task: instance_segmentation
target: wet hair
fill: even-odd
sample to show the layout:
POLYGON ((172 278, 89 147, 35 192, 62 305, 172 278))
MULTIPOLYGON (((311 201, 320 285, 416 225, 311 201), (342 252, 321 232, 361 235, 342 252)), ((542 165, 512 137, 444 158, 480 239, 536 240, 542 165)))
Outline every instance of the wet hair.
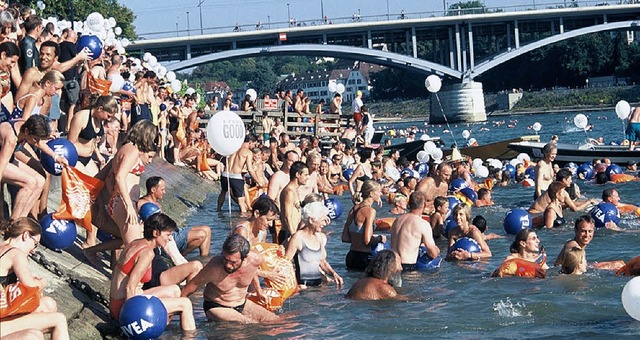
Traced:
POLYGON ((31 15, 25 20, 24 24, 25 32, 28 33, 32 31, 39 26, 42 25, 42 19, 37 15, 31 15))
POLYGON ((393 200, 394 202, 394 204, 396 204, 402 201, 407 201, 407 197, 403 194, 399 193, 395 195, 393 200))
POLYGON ((295 179, 297 175, 303 171, 303 169, 307 168, 308 169, 307 165, 304 163, 299 161, 295 161, 292 165, 291 164, 289 176, 290 174, 290 180, 291 180, 295 179))
POLYGON ((363 162, 370 159, 372 155, 373 151, 372 149, 368 148, 364 148, 360 151, 361 161, 362 162, 363 162))
POLYGON ((20 51, 17 45, 11 41, 7 41, 0 44, 0 53, 4 52, 6 55, 6 57, 20 56, 20 51))
POLYGON ((99 96, 92 101, 91 106, 93 108, 97 108, 102 107, 103 110, 108 112, 111 113, 117 113, 118 109, 118 104, 117 99, 113 96, 107 95, 105 96, 99 96))
POLYGON ((20 128, 20 132, 28 134, 30 136, 41 139, 49 138, 51 132, 48 117, 43 115, 31 115, 27 120, 20 128))
POLYGON ((473 218, 472 223, 475 226, 483 233, 487 230, 487 222, 485 218, 481 215, 478 215, 473 218))
POLYGON ((437 209, 444 205, 446 203, 448 203, 448 199, 446 197, 442 196, 436 196, 434 200, 434 209, 437 209))
POLYGON ((163 179, 162 177, 158 176, 150 176, 146 181, 146 186, 147 194, 150 194, 152 189, 156 187, 163 179))
POLYGON ((585 250, 579 247, 574 247, 569 250, 565 252, 562 261, 561 266, 560 273, 565 274, 573 274, 583 261, 585 254, 585 250))
POLYGON ((547 155, 551 153, 552 151, 557 150, 557 144, 554 142, 550 142, 546 144, 545 145, 542 150, 543 155, 547 155))
POLYGON ((280 211, 274 200, 269 197, 265 195, 262 195, 256 199, 252 205, 251 211, 258 211, 260 216, 264 216, 271 212, 277 215, 280 211))
POLYGON ((558 199, 559 199, 558 195, 563 188, 564 188, 564 184, 563 183, 558 181, 553 181, 549 186, 547 190, 548 195, 551 200, 558 199))
POLYGON ((371 277, 385 280, 392 275, 391 270, 397 266, 396 252, 386 249, 379 252, 370 262, 365 269, 365 273, 367 277, 371 277))
POLYGON ((252 133, 248 133, 250 134, 246 134, 244 140, 245 143, 251 142, 255 142, 257 139, 257 137, 252 133))
POLYGON ((361 193, 362 199, 365 199, 372 196, 371 195, 372 193, 380 188, 380 184, 373 180, 368 180, 363 183, 363 184, 360 191, 361 193))
POLYGON ((157 142, 159 134, 158 127, 148 120, 141 120, 132 126, 129 131, 126 138, 126 142, 130 142, 136 146, 141 152, 148 152, 157 151, 157 142))
POLYGON ((427 200, 427 198, 426 194, 420 191, 415 191, 410 195, 408 205, 409 210, 414 210, 422 208, 427 200))
POLYGON ((42 231, 40 224, 32 218, 28 217, 22 217, 17 219, 5 221, 0 224, 0 231, 2 231, 4 240, 7 240, 12 238, 16 238, 23 234, 24 232, 28 232, 31 236, 41 235, 42 231))
POLYGON ((146 240, 151 240, 156 236, 152 233, 155 231, 161 232, 166 231, 172 231, 177 229, 177 225, 175 221, 165 214, 161 212, 152 215, 144 221, 144 226, 143 235, 146 240))
POLYGON ((305 223, 309 223, 311 218, 315 220, 319 220, 327 217, 329 212, 327 208, 325 207, 323 202, 313 202, 305 205, 302 209, 301 216, 301 220, 305 223))
POLYGON ((466 216, 467 221, 471 221, 471 211, 470 207, 465 204, 457 204, 453 209, 452 214, 452 218, 457 215, 461 210, 466 216))
POLYGON ((615 188, 607 188, 603 190, 602 195, 602 200, 606 202, 607 202, 609 198, 613 196, 614 192, 617 192, 615 188))
POLYGON ((480 188, 477 193, 477 198, 480 199, 484 198, 484 197, 490 193, 490 190, 489 190, 485 188, 480 188))
POLYGON ((246 238, 241 235, 237 234, 232 234, 227 237, 222 247, 222 252, 230 255, 239 252, 242 260, 244 260, 248 255, 250 251, 250 243, 246 238))
POLYGON ((535 231, 531 229, 521 229, 516 235, 515 239, 511 245, 510 248, 510 253, 518 253, 522 251, 522 247, 520 243, 522 241, 526 242, 528 238, 531 233, 535 233, 535 231))
POLYGON ((54 53, 55 57, 58 57, 60 52, 60 48, 58 44, 56 42, 49 40, 42 42, 42 44, 40 46, 40 51, 41 51, 43 47, 51 47, 54 49, 54 53))
POLYGON ((577 218, 574 225, 574 229, 575 231, 579 230, 580 227, 582 223, 590 224, 594 224, 595 223, 593 218, 590 215, 586 214, 584 215, 582 215, 577 218))
POLYGON ((572 176, 572 175, 571 171, 566 168, 562 168, 556 173, 555 180, 558 181, 562 181, 568 178, 571 178, 572 176))
POLYGON ((595 180, 596 184, 605 184, 608 180, 606 173, 602 172, 598 172, 595 176, 595 180))
POLYGON ((53 84, 58 84, 58 83, 62 84, 65 80, 65 79, 64 75, 60 72, 56 70, 51 70, 47 72, 46 72, 39 82, 40 86, 44 85, 47 81, 53 84))
POLYGON ((144 72, 143 78, 156 78, 156 73, 153 71, 149 71, 151 70, 144 72))
POLYGON ((403 179, 403 182, 404 186, 408 186, 411 181, 415 179, 417 182, 417 179, 416 178, 412 176, 408 176, 403 179))

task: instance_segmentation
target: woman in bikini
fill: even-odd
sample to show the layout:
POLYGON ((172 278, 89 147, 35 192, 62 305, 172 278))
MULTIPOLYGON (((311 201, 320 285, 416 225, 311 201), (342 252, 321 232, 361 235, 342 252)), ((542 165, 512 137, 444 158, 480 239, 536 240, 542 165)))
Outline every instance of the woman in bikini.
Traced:
POLYGON ((52 70, 45 73, 41 80, 35 85, 30 88, 29 92, 17 100, 12 115, 14 120, 21 118, 27 120, 32 115, 36 115, 40 114, 40 110, 44 103, 46 97, 50 98, 60 91, 62 89, 65 79, 62 73, 56 70, 52 70))
POLYGON ((561 198, 563 197, 564 183, 556 181, 552 183, 547 190, 547 193, 551 201, 547 207, 544 212, 544 228, 551 228, 563 226, 566 222, 563 215, 562 204, 561 198))
POLYGON ((76 167, 82 172, 90 176, 94 176, 98 173, 99 169, 96 163, 92 160, 92 156, 95 155, 99 161, 101 166, 105 165, 105 160, 98 148, 99 141, 98 139, 104 135, 104 129, 103 124, 109 121, 118 112, 118 104, 116 98, 112 96, 100 96, 88 108, 75 113, 72 119, 68 140, 73 143, 77 150, 78 154, 78 163, 76 167))
POLYGON ((374 154, 372 149, 368 148, 362 148, 360 155, 360 164, 358 164, 348 182, 350 192, 352 196, 352 199, 355 204, 356 199, 356 195, 365 181, 373 179, 372 168, 371 163, 373 159, 374 154))
POLYGON ((151 280, 152 276, 151 264, 155 255, 153 249, 159 247, 164 247, 171 239, 173 230, 177 228, 176 223, 164 213, 156 213, 147 219, 144 224, 144 237, 130 242, 121 253, 113 272, 110 289, 110 315, 118 321, 122 307, 127 300, 135 296, 144 294, 158 297, 162 302, 170 315, 177 313, 181 314, 180 324, 183 331, 192 331, 196 329, 192 306, 189 298, 180 298, 180 289, 178 285, 170 285, 154 287, 146 290, 142 290, 142 285, 151 280))
MULTIPOLYGON (((41 292, 48 283, 43 279, 32 275, 29 266, 28 254, 34 252, 40 241, 41 235, 41 227, 34 219, 23 217, 18 219, 4 222, 0 227, 4 234, 4 242, 0 243, 0 285, 4 287, 19 282, 22 286, 33 287, 38 287, 41 292)), ((58 313, 56 301, 49 297, 40 297, 40 304, 33 312, 20 316, 10 316, 0 319, 0 338, 12 338, 21 339, 23 335, 50 333, 53 340, 68 339, 67 320, 63 313, 58 313)))
POLYGON ((371 259, 372 245, 379 243, 385 243, 387 238, 383 235, 374 235, 374 222, 376 219, 376 210, 371 206, 375 203, 380 201, 381 192, 381 188, 379 184, 372 180, 366 180, 362 186, 361 191, 362 201, 354 206, 349 213, 342 234, 342 242, 351 244, 350 249, 346 257, 346 265, 348 269, 357 270, 364 270, 371 259))
POLYGON ((144 172, 146 164, 150 163, 156 152, 158 146, 159 136, 158 128, 148 120, 142 120, 132 126, 123 144, 118 150, 112 161, 108 163, 98 177, 105 173, 105 186, 93 205, 93 224, 105 232, 114 236, 115 239, 87 248, 83 252, 92 265, 100 268, 101 264, 96 257, 96 253, 120 248, 122 244, 127 245, 142 236, 142 227, 139 222, 137 203, 140 197, 140 177, 144 172))

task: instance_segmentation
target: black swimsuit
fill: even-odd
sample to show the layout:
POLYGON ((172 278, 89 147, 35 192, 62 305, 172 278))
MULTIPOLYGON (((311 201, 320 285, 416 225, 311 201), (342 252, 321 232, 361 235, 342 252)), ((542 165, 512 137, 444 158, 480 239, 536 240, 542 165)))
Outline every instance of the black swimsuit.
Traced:
POLYGON ((203 308, 205 312, 205 313, 209 310, 213 308, 227 308, 236 310, 238 313, 242 314, 245 306, 246 304, 246 298, 245 301, 241 305, 233 307, 221 305, 215 302, 205 299, 203 301, 203 308))
POLYGON ((93 124, 93 119, 90 113, 87 125, 80 132, 78 136, 83 139, 88 141, 100 136, 104 136, 104 128, 102 124, 102 122, 100 122, 100 128, 98 132, 95 131, 93 124))
MULTIPOLYGON (((4 288, 5 287, 10 284, 16 283, 18 280, 16 275, 15 272, 11 272, 4 276, 0 276, 0 286, 1 284, 4 288)), ((0 257, 1 258, 7 253, 13 249, 16 249, 13 247, 4 252, 0 257)))

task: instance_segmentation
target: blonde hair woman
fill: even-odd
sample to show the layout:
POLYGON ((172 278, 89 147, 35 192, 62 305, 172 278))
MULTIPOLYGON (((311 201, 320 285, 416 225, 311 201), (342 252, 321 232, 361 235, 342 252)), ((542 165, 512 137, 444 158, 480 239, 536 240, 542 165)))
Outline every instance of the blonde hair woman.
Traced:
POLYGON ((16 100, 14 110, 12 114, 14 119, 21 118, 27 120, 32 115, 40 114, 40 110, 44 103, 46 97, 51 97, 61 90, 65 79, 61 72, 54 70, 52 70, 45 73, 41 80, 36 85, 32 86, 28 93, 16 100))

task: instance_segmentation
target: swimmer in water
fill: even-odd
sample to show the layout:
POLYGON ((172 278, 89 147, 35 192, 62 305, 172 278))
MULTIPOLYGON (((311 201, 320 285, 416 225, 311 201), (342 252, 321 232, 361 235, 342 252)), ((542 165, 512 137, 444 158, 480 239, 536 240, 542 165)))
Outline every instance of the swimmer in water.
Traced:
POLYGON ((347 298, 357 300, 378 300, 395 298, 398 296, 397 293, 391 284, 390 279, 398 274, 402 271, 400 255, 390 250, 381 250, 369 264, 365 270, 366 277, 358 280, 350 289, 346 296, 347 298))

